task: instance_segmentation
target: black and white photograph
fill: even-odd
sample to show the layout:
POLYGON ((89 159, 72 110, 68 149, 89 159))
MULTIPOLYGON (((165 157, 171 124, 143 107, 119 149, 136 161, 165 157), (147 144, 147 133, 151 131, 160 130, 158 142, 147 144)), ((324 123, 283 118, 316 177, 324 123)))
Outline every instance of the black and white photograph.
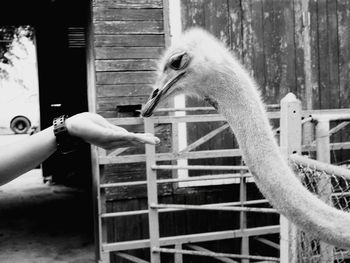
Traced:
POLYGON ((298 263, 350 263, 350 0, 2 0, 0 20, 0 263, 298 263))

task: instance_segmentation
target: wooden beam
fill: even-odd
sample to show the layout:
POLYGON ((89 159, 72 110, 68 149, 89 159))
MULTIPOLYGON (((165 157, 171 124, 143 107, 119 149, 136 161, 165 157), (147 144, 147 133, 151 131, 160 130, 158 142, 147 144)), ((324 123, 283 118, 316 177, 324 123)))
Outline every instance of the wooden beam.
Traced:
MULTIPOLYGON (((230 239, 236 238, 240 238, 243 236, 255 236, 262 235, 279 233, 280 227, 279 225, 274 225, 272 226, 259 227, 253 228, 248 228, 243 230, 230 230, 204 233, 196 234, 182 235, 170 237, 164 237, 160 238, 160 246, 165 246, 174 245, 180 243, 195 243, 208 241, 230 239)), ((119 251, 133 249, 145 248, 150 247, 149 239, 142 239, 144 240, 124 241, 126 242, 107 243, 103 244, 103 251, 108 252, 115 251, 119 251)))
POLYGON ((102 35, 94 35, 95 43, 95 47, 159 47, 164 48, 165 41, 164 39, 164 35, 158 34, 146 34, 128 35, 124 35, 118 34, 108 35, 104 34, 102 35))
POLYGON ((142 259, 136 257, 129 254, 124 253, 120 252, 119 252, 115 254, 121 258, 126 259, 132 262, 137 263, 149 263, 149 262, 142 259))
POLYGON ((94 6, 97 7, 102 6, 108 8, 124 8, 134 9, 155 8, 163 8, 163 1, 161 0, 94 0, 94 6))
POLYGON ((148 8, 137 9, 125 8, 109 8, 103 5, 94 8, 94 21, 136 21, 158 20, 159 21, 163 20, 163 13, 162 9, 148 8))
MULTIPOLYGON (((289 162, 291 154, 301 154, 301 103, 294 94, 288 93, 281 101, 281 115, 280 124, 281 128, 280 139, 280 143, 281 151, 286 162, 289 162)), ((280 253, 281 263, 298 263, 298 240, 297 236, 298 234, 296 226, 285 217, 281 215, 280 218, 281 231, 280 244, 280 253)))
POLYGON ((189 145, 184 149, 179 152, 181 154, 185 152, 188 152, 194 149, 203 144, 221 132, 226 129, 229 128, 229 124, 224 124, 224 125, 214 130, 213 130, 207 134, 202 137, 191 144, 189 145))
MULTIPOLYGON (((191 244, 186 244, 186 246, 194 250, 206 252, 210 252, 213 253, 213 251, 207 249, 197 245, 191 244)), ((238 261, 235 261, 229 258, 221 257, 223 258, 217 258, 218 261, 226 263, 238 263, 238 261)))

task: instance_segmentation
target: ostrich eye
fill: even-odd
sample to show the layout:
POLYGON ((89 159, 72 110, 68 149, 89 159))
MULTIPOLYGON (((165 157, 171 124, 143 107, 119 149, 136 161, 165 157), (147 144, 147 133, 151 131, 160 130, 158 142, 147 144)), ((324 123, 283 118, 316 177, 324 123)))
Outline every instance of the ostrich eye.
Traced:
POLYGON ((180 70, 186 67, 188 64, 190 60, 190 59, 189 55, 185 52, 181 52, 183 53, 178 53, 172 56, 169 60, 169 67, 175 70, 180 70))

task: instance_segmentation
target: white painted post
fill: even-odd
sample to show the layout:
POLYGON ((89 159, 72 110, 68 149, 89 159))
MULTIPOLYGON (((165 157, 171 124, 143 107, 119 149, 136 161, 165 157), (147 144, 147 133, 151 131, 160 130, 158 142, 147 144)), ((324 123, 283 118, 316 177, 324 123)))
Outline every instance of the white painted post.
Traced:
MULTIPOLYGON (((288 162, 290 154, 301 153, 301 103, 294 94, 288 93, 281 101, 280 133, 280 143, 281 151, 284 156, 286 161, 288 162)), ((297 263, 298 248, 297 241, 297 228, 283 216, 280 217, 280 263, 297 263)))
MULTIPOLYGON (((329 163, 331 162, 330 155, 330 139, 329 134, 330 126, 329 119, 325 118, 318 118, 317 120, 315 133, 316 141, 316 152, 317 160, 322 162, 329 163)), ((331 194, 332 192, 332 187, 327 175, 326 176, 322 176, 317 184, 318 191, 320 199, 326 203, 332 206, 331 194)), ((334 261, 333 246, 320 241, 320 262, 329 263, 333 263, 334 261)))
MULTIPOLYGON (((148 213, 149 221, 150 248, 151 254, 151 263, 160 263, 160 252, 154 252, 152 248, 159 248, 160 244, 159 237, 160 239, 159 228, 159 217, 157 209, 152 209, 150 205, 158 205, 157 177, 156 170, 153 170, 151 166, 156 164, 155 150, 155 146, 153 145, 146 144, 145 148, 146 160, 147 189, 148 203, 149 215, 148 213)), ((145 119, 144 123, 145 127, 145 132, 148 133, 154 134, 154 122, 150 119, 145 119)))
MULTIPOLYGON (((174 262, 177 263, 183 263, 183 255, 180 253, 175 253, 174 256, 174 262)), ((182 244, 180 243, 176 244, 175 245, 175 249, 178 250, 182 250, 182 244)))
POLYGON ((97 196, 98 202, 99 202, 98 206, 99 214, 98 218, 99 246, 100 253, 99 256, 99 262, 102 263, 109 263, 110 261, 110 253, 108 252, 104 252, 102 248, 102 244, 108 243, 107 234, 108 234, 107 223, 100 215, 107 212, 106 206, 106 202, 105 189, 100 189, 100 181, 105 181, 103 180, 104 176, 103 167, 101 167, 100 170, 100 175, 101 175, 98 181, 98 190, 99 192, 97 196))
MULTIPOLYGON (((244 202, 247 201, 247 190, 246 177, 241 177, 240 180, 240 197, 241 207, 244 207, 244 202)), ((244 235, 241 239, 241 254, 244 255, 249 255, 249 237, 245 236, 244 235)), ((247 213, 243 211, 241 212, 240 213, 240 228, 243 232, 247 227, 247 213)), ((242 258, 241 263, 248 263, 251 261, 248 259, 243 259, 242 258)), ((243 171, 241 171, 241 174, 243 174, 243 171)))

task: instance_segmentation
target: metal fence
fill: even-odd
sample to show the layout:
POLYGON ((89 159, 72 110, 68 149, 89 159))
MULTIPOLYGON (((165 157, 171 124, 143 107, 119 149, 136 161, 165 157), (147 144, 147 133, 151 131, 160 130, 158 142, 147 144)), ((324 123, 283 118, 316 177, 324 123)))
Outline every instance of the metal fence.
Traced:
MULTIPOLYGON (((317 195, 321 199, 330 205, 338 209, 348 212, 350 209, 350 180, 345 176, 328 173, 323 170, 318 170, 316 166, 303 164, 299 162, 292 161, 292 166, 296 171, 303 185, 311 192, 317 195)), ((310 237, 307 233, 300 231, 298 235, 297 249, 298 253, 298 262, 303 263, 340 262, 349 262, 345 260, 350 260, 350 251, 334 247, 324 243, 321 240, 310 237)))

